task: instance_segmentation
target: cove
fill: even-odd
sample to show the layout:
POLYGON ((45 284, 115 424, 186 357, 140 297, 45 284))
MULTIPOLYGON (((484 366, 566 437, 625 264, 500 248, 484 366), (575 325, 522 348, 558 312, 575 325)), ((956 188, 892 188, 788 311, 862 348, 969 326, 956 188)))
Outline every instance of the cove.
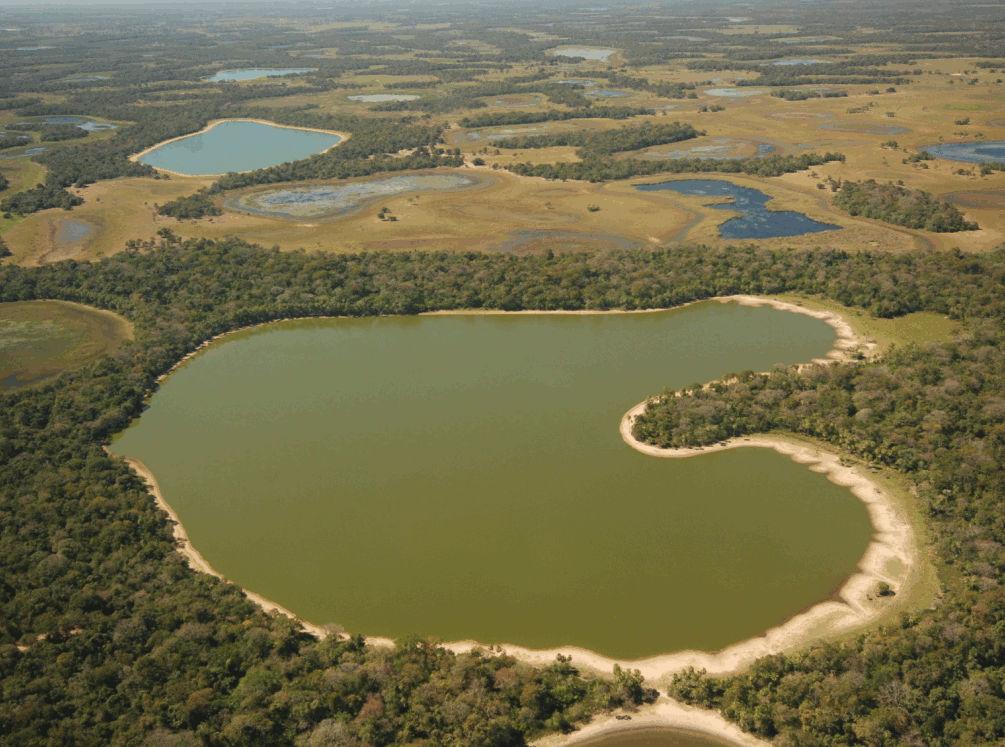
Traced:
POLYGON ((652 459, 626 446, 617 430, 623 413, 650 394, 738 371, 808 360, 830 349, 834 332, 820 320, 770 309, 706 303, 671 312, 598 315, 453 315, 284 322, 242 331, 208 347, 166 379, 143 415, 112 444, 114 452, 140 459, 154 472, 194 544, 221 574, 319 624, 338 623, 355 632, 394 637, 416 632, 446 640, 506 642, 537 648, 577 645, 612 656, 634 658, 688 648, 713 650, 760 633, 832 594, 854 570, 872 534, 866 509, 850 492, 769 449, 738 449, 685 460, 652 459))
POLYGON ((198 176, 250 171, 301 159, 324 152, 342 141, 342 136, 334 133, 283 126, 255 120, 224 120, 212 124, 202 131, 171 140, 147 150, 135 157, 139 162, 176 174, 198 176))
POLYGON ((739 186, 724 180, 698 179, 688 179, 649 184, 636 185, 640 191, 656 191, 669 190, 689 196, 727 196, 733 199, 729 202, 710 206, 716 209, 740 212, 741 216, 727 220, 719 226, 719 234, 725 238, 740 239, 786 237, 840 229, 841 226, 816 221, 801 213, 790 211, 774 211, 766 208, 766 203, 771 200, 770 196, 758 190, 739 186))

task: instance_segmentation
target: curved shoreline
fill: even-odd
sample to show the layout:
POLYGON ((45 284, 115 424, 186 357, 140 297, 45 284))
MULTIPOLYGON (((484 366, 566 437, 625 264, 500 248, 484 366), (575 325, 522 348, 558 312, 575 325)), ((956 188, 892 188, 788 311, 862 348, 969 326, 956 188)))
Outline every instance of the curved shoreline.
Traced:
MULTIPOLYGON (((444 642, 439 644, 457 654, 490 647, 535 665, 549 665, 558 654, 572 656, 577 664, 606 674, 616 665, 640 670, 647 680, 663 679, 691 665, 717 675, 741 670, 760 657, 785 651, 867 625, 886 612, 891 602, 871 598, 878 581, 890 583, 900 595, 914 581, 918 544, 911 523, 902 515, 892 496, 855 468, 844 464, 839 454, 784 436, 749 436, 705 448, 663 449, 638 442, 631 433, 632 420, 648 405, 649 398, 625 413, 618 427, 626 444, 646 455, 667 458, 682 458, 734 448, 751 447, 772 448, 849 489, 866 504, 875 533, 859 564, 859 571, 844 582, 835 599, 823 601, 756 637, 737 642, 717 652, 685 650, 634 660, 615 659, 581 647, 566 646, 550 649, 533 649, 509 643, 487 644, 472 640, 444 642)), ((520 311, 481 309, 435 311, 428 315, 558 314, 659 313, 707 301, 769 307, 822 319, 836 331, 837 339, 828 356, 814 360, 821 363, 849 359, 853 350, 870 351, 876 347, 858 338, 850 324, 836 312, 812 310, 793 303, 758 296, 736 295, 702 299, 668 309, 520 311)), ((137 459, 122 457, 150 486, 156 502, 171 518, 180 550, 193 568, 225 580, 192 545, 177 515, 164 498, 152 472, 137 459)), ((287 608, 242 587, 247 597, 268 612, 276 611, 297 620, 313 635, 323 638, 331 631, 303 620, 287 608)), ((158 383, 210 345, 224 337, 256 327, 289 319, 257 323, 214 335, 187 354, 157 379, 158 383)), ((392 647, 394 640, 383 637, 366 637, 367 644, 392 647)), ((324 316, 295 318, 313 320, 340 318, 324 316)))
POLYGON ((715 711, 686 705, 663 695, 655 703, 642 706, 634 711, 615 711, 593 721, 568 734, 553 734, 533 741, 534 747, 572 747, 596 738, 626 734, 638 731, 662 729, 694 733, 722 740, 738 747, 763 747, 770 744, 744 731, 715 711))
MULTIPOLYGON (((128 157, 130 161, 138 163, 142 157, 169 144, 203 134, 222 124, 229 122, 248 122, 280 128, 319 133, 337 136, 341 139, 327 148, 313 155, 321 155, 341 145, 351 138, 351 133, 324 129, 282 124, 262 119, 237 117, 211 120, 207 125, 200 130, 171 138, 148 147, 141 151, 128 157)), ((150 165, 145 163, 159 172, 185 178, 200 178, 221 177, 231 172, 211 174, 188 174, 150 165)), ((260 169, 251 169, 235 173, 250 173, 260 169)))

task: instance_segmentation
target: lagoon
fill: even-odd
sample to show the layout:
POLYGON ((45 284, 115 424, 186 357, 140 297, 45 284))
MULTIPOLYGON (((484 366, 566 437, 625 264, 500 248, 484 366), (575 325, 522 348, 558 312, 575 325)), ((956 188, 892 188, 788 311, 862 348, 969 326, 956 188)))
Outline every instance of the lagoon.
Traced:
POLYGON ((719 225, 719 233, 723 238, 740 239, 787 237, 840 229, 839 225, 818 222, 799 212, 769 210, 765 205, 772 197, 758 190, 740 186, 725 180, 699 179, 686 179, 636 186, 641 191, 656 191, 669 190, 689 196, 725 196, 733 199, 729 202, 713 205, 714 209, 727 210, 741 213, 740 217, 732 218, 719 225))
POLYGON ((866 509, 848 490, 768 449, 738 449, 685 460, 653 459, 624 444, 617 429, 624 411, 651 394, 745 369, 762 370, 819 356, 833 344, 834 332, 819 320, 765 308, 705 303, 670 312, 598 315, 477 315, 320 320, 278 323, 236 333, 212 345, 167 378, 145 412, 113 445, 114 452, 141 459, 153 471, 195 545, 220 573, 319 624, 333 622, 370 635, 425 634, 448 640, 516 643, 542 649, 569 643, 629 659, 686 648, 712 650, 757 634, 831 595, 854 569, 872 535, 866 509))
POLYGON ((174 173, 185 175, 212 175, 233 172, 244 172, 307 158, 326 151, 344 139, 338 134, 283 126, 251 120, 223 120, 204 130, 160 145, 138 156, 139 162, 174 173))

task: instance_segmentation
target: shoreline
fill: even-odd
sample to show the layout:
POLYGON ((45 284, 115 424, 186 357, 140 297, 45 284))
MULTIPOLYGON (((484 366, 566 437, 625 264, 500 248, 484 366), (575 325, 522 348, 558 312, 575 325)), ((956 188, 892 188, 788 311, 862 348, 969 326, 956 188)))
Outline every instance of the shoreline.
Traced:
POLYGON ((724 718, 719 712, 686 705, 662 694, 655 703, 644 705, 632 712, 621 709, 609 713, 584 725, 575 731, 567 734, 552 734, 532 741, 533 747, 572 747, 602 737, 630 734, 634 732, 665 729, 701 735, 722 740, 737 747, 764 747, 770 743, 743 731, 740 727, 724 718), (630 715, 628 721, 622 718, 630 715))
MULTIPOLYGON (((826 599, 753 638, 742 640, 715 652, 681 650, 635 660, 618 659, 572 645, 549 649, 533 649, 509 643, 487 644, 472 640, 441 642, 441 646, 456 653, 492 648, 534 665, 549 665, 558 654, 572 656, 576 664, 605 674, 615 665, 640 670, 647 680, 661 680, 689 666, 706 669, 711 675, 739 671, 761 656, 783 652, 865 626, 885 614, 892 601, 871 598, 878 581, 889 582, 900 596, 916 580, 918 544, 911 522, 903 516, 893 497, 855 467, 843 464, 840 454, 785 436, 750 436, 707 447, 680 449, 663 449, 636 441, 630 432, 633 419, 647 406, 649 398, 628 411, 618 424, 624 442, 644 455, 666 458, 682 458, 734 448, 751 447, 772 448, 849 489, 866 504, 875 533, 860 561, 858 571, 844 581, 835 598, 826 599)), ((874 351, 875 346, 857 337, 851 325, 839 313, 805 308, 794 303, 759 296, 738 295, 703 298, 668 309, 519 311, 468 309, 428 312, 419 315, 645 314, 672 311, 706 301, 770 307, 821 319, 835 330, 837 338, 828 356, 814 360, 823 363, 850 359, 852 350, 874 351)), ((153 473, 137 459, 121 456, 150 486, 156 502, 172 520, 180 550, 194 568, 225 580, 192 545, 181 523, 161 492, 153 473)), ((227 336, 253 328, 284 321, 336 319, 340 316, 310 316, 261 322, 220 333, 206 340, 157 378, 158 384, 206 348, 227 336)), ((312 634, 323 639, 330 631, 302 619, 283 606, 241 587, 247 597, 268 612, 276 611, 297 620, 312 634)), ((383 637, 364 637, 369 645, 394 646, 393 640, 383 637)))
MULTIPOLYGON (((281 128, 312 132, 338 136, 340 140, 327 148, 313 155, 320 155, 326 153, 348 141, 352 137, 351 133, 316 128, 282 124, 263 119, 246 117, 212 119, 200 130, 171 138, 148 147, 137 153, 129 156, 128 160, 135 163, 139 163, 142 157, 164 146, 192 137, 203 134, 224 123, 231 122, 249 122, 281 128)), ((216 178, 224 176, 229 172, 213 174, 188 174, 154 166, 150 166, 158 172, 184 178, 216 178)), ((235 173, 250 173, 260 169, 251 169, 235 173)))

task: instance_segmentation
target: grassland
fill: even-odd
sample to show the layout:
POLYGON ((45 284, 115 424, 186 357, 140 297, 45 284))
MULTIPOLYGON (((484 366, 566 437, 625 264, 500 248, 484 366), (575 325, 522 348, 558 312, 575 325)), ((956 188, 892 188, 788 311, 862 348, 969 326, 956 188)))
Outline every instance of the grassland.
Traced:
POLYGON ((133 336, 132 325, 118 315, 78 304, 56 301, 32 301, 0 304, 0 391, 38 384, 51 379, 66 371, 79 368, 119 348, 122 343, 133 336))

